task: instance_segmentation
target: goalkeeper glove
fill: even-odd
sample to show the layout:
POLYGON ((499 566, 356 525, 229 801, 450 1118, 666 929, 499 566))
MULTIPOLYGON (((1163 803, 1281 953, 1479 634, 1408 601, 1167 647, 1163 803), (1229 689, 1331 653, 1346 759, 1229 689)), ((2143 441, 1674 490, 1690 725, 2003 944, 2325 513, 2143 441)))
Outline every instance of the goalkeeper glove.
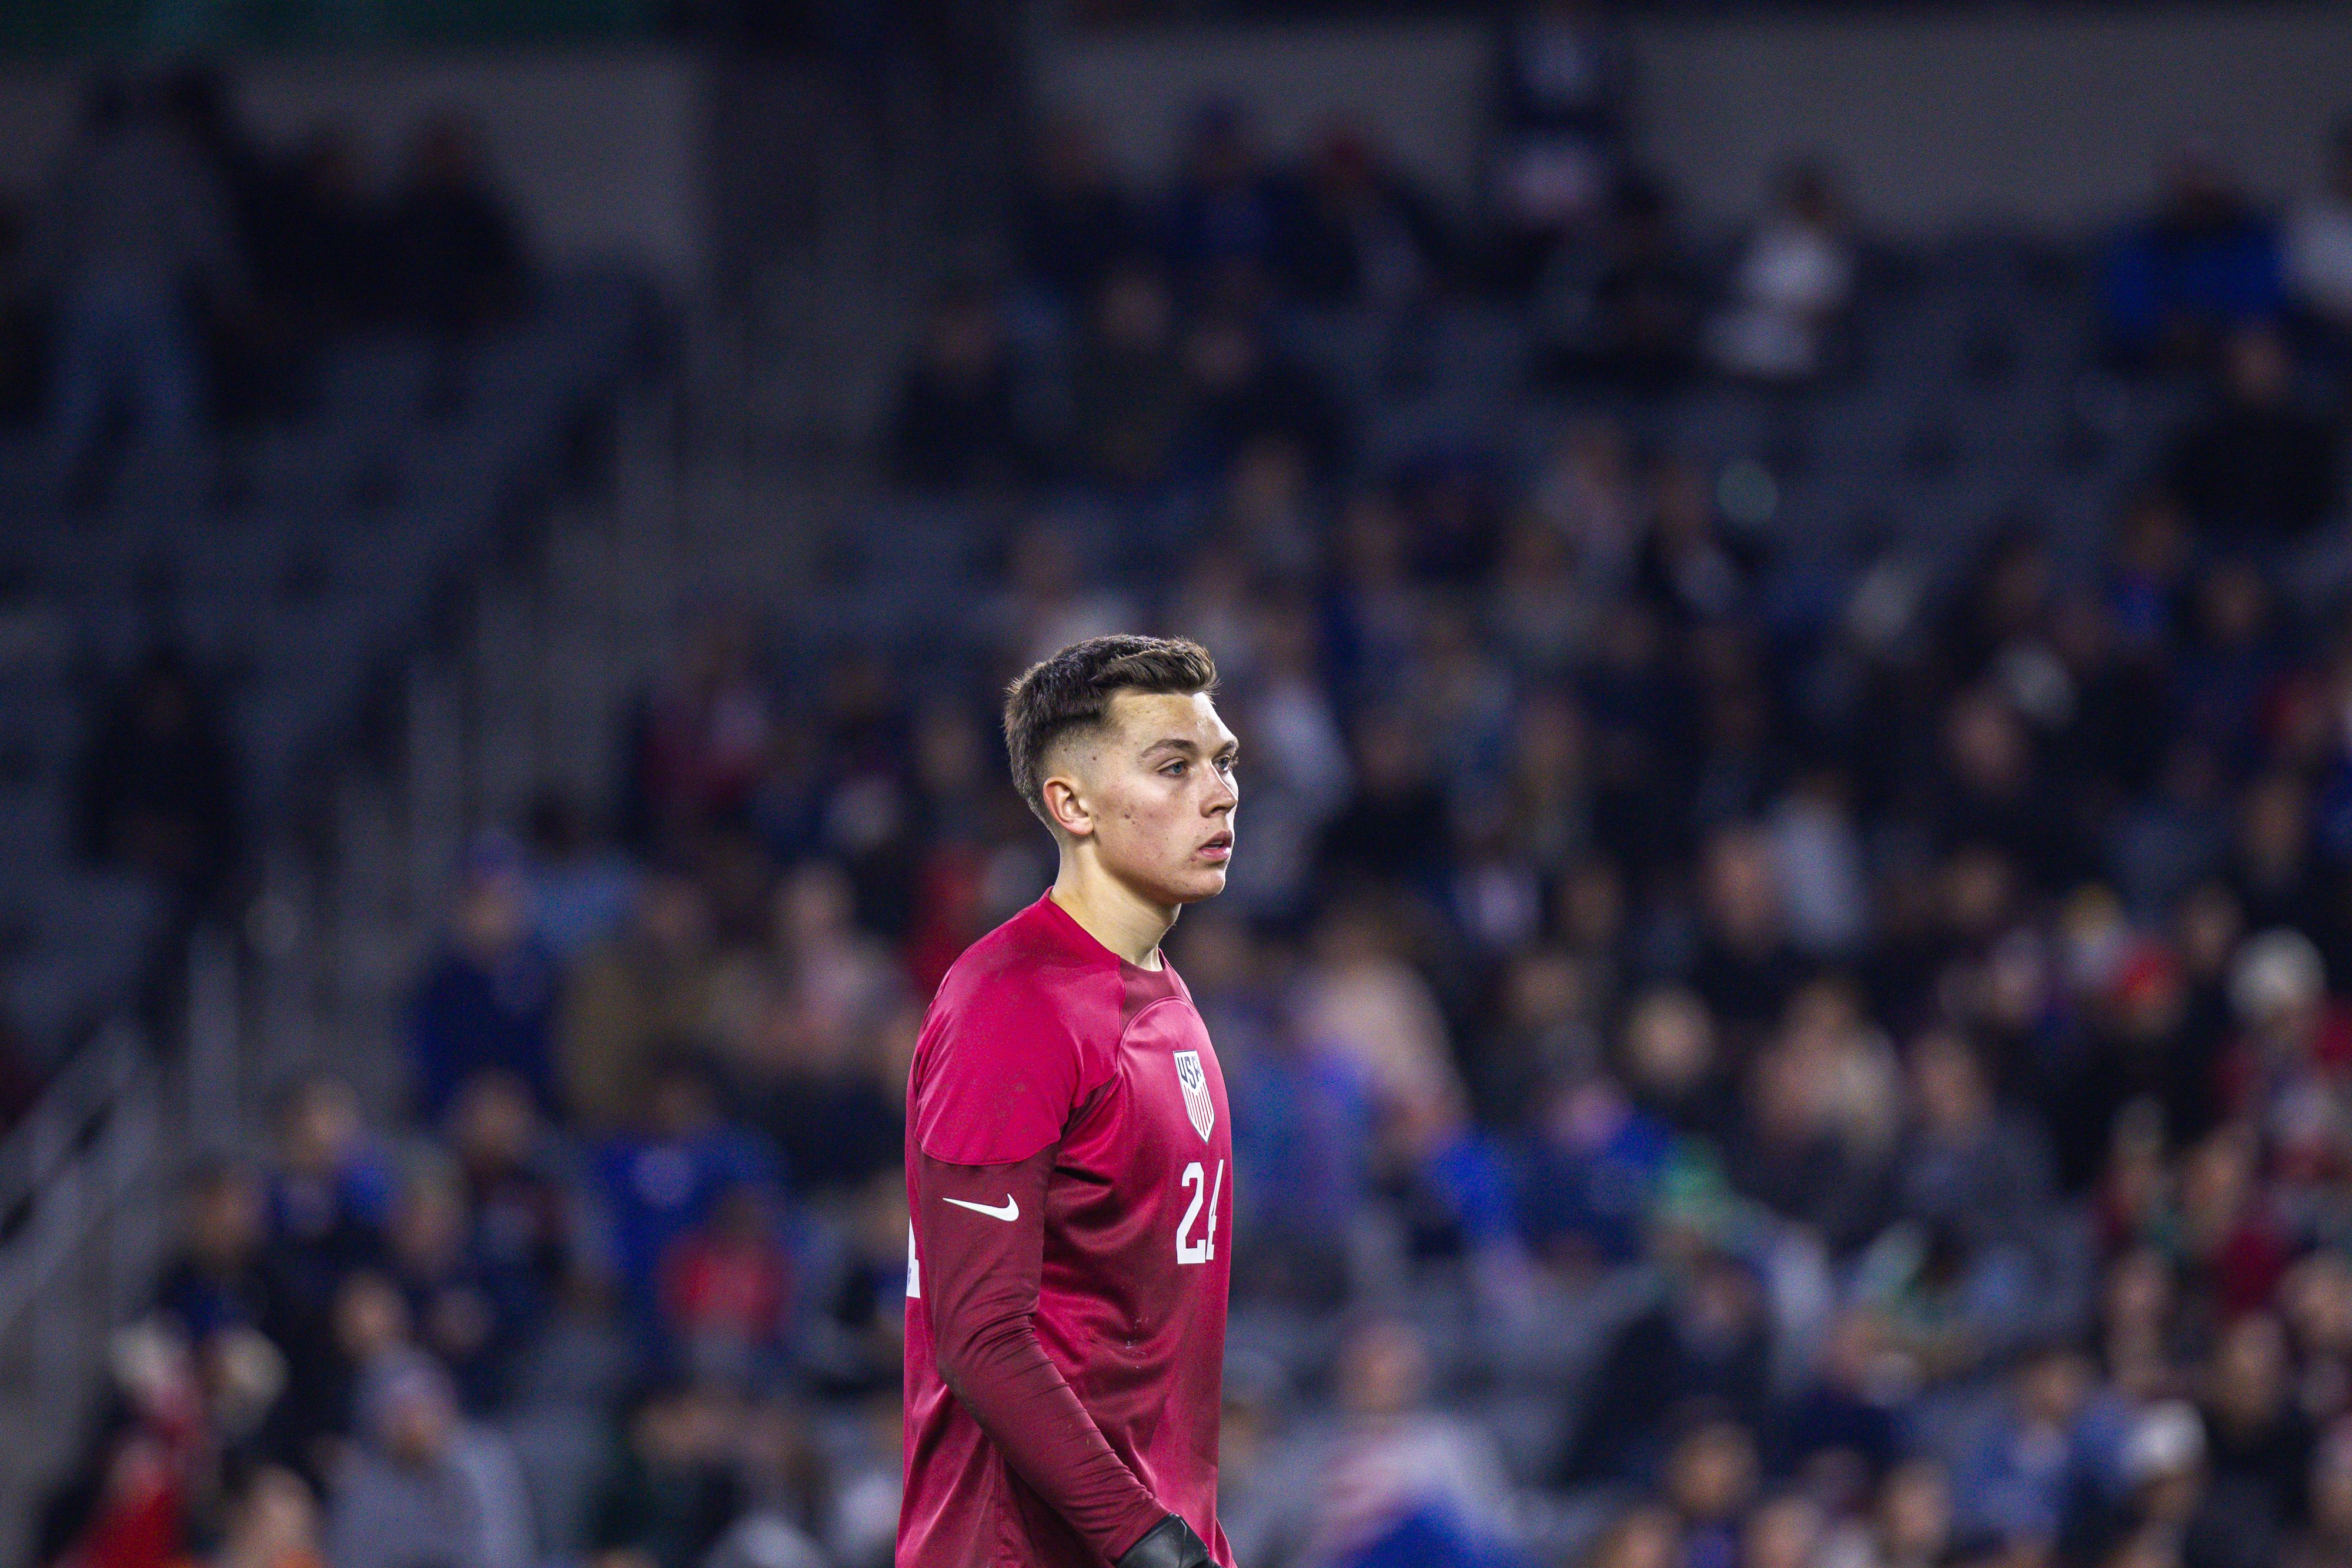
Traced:
POLYGON ((1144 1535, 1118 1560, 1117 1568, 1211 1568, 1212 1559, 1205 1544, 1181 1515, 1171 1512, 1144 1535))

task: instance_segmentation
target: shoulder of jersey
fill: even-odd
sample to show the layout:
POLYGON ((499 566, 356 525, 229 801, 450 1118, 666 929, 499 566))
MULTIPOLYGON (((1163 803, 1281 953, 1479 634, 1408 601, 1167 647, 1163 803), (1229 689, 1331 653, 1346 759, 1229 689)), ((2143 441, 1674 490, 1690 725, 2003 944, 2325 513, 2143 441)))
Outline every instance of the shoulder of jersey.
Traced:
POLYGON ((1116 983, 1116 966, 1091 963, 1088 956, 1060 940, 1058 932, 1031 908, 1013 917, 973 943, 950 967, 940 987, 935 1007, 954 1008, 1016 998, 1034 998, 1049 1002, 1068 1001, 1073 986, 1097 970, 1116 983))

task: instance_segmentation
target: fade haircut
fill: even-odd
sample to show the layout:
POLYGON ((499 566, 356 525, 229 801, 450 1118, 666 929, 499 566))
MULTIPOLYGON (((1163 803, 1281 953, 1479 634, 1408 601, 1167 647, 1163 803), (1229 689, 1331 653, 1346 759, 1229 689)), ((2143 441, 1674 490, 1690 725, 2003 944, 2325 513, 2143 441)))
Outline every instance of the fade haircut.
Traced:
POLYGON ((1114 633, 1076 643, 1026 670, 1010 685, 1003 711, 1003 728, 1014 786, 1034 812, 1050 828, 1054 825, 1042 795, 1042 764, 1050 748, 1066 736, 1105 724, 1113 696, 1121 691, 1183 695, 1214 692, 1218 675, 1208 652, 1194 641, 1114 633))

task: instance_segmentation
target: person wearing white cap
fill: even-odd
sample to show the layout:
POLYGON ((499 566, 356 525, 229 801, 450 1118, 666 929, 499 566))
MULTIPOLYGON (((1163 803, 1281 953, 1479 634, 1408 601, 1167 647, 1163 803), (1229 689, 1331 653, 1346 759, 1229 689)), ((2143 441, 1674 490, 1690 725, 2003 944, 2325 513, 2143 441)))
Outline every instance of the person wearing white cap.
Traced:
POLYGON ((535 1561, 529 1500, 513 1453, 501 1437, 462 1417, 448 1375, 428 1355, 410 1349, 386 1353, 369 1372, 359 1393, 358 1424, 362 1442, 336 1478, 327 1542, 330 1568, 527 1568, 535 1561))
POLYGON ((2104 1518, 2082 1521, 2089 1538, 2061 1543, 2065 1560, 2117 1564, 2170 1563, 2183 1568, 2270 1568, 2276 1561, 2274 1536, 2261 1511, 2235 1506, 2227 1488, 2211 1484, 2204 1427, 2197 1408, 2184 1400, 2153 1403, 2141 1413, 2125 1441, 2119 1465, 2127 1491, 2104 1518))
POLYGON ((2336 1135, 2333 1106, 2337 1080, 2352 1063, 2352 1024, 2329 998, 2325 964, 2316 944, 2298 930, 2281 926, 2252 936, 2240 946, 2227 976, 2230 1001, 2242 1029, 2239 1043, 2223 1070, 2223 1089, 2234 1113, 2252 1117, 2290 1165, 2297 1155, 2320 1155, 2336 1135))

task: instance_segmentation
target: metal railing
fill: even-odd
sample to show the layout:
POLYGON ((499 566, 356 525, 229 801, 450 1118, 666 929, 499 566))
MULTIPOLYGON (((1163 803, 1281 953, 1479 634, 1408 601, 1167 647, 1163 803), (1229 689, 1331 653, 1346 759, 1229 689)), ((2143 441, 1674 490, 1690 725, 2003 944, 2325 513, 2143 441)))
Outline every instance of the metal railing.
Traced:
POLYGON ((9 1243, 0 1253, 0 1343, 21 1332, 49 1285, 107 1221, 115 1207, 158 1162, 163 1133, 160 1073, 142 1032, 119 1019, 100 1029, 0 1148, 0 1232, 9 1243))
POLYGON ((26 1533, 41 1491, 76 1455, 100 1401, 114 1332, 146 1304, 173 1232, 176 1192, 188 1160, 200 1152, 232 1150, 245 1124, 239 963, 234 942, 217 930, 203 929, 189 941, 183 1047, 169 1061, 143 1029, 121 1015, 105 1022, 58 1073, 26 1117, 0 1142, 0 1424, 11 1436, 0 1469, 0 1562, 26 1560, 26 1533))
POLYGON ((163 1071, 143 1032, 125 1020, 105 1024, 0 1148, 0 1202, 5 1202, 5 1244, 0 1247, 0 1422, 10 1435, 0 1475, 0 1561, 23 1562, 29 1556, 28 1529, 42 1490, 79 1449, 98 1402, 113 1332, 149 1292, 167 1236, 179 1142, 163 1071))

